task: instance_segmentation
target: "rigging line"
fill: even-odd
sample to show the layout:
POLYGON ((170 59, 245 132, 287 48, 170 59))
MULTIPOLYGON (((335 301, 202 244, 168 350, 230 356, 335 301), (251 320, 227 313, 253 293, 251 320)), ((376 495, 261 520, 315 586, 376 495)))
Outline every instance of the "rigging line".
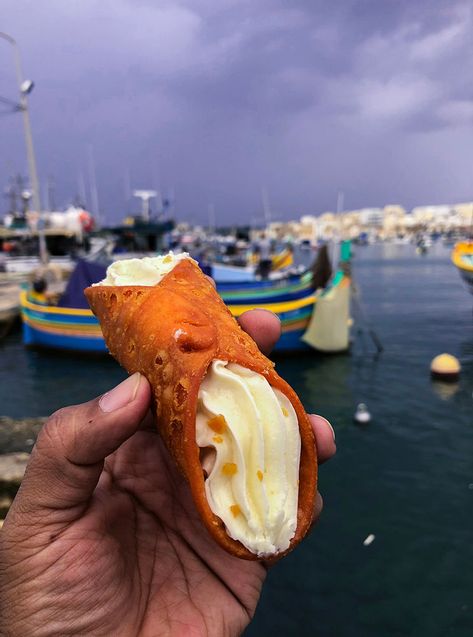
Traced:
POLYGON ((352 293, 352 300, 357 307, 358 311, 363 323, 375 346, 377 351, 379 355, 384 349, 382 344, 370 321, 367 317, 366 313, 361 302, 359 291, 355 283, 352 281, 351 289, 352 293))
POLYGON ((12 100, 11 99, 0 96, 0 102, 7 105, 11 107, 15 110, 17 111, 21 110, 21 106, 19 103, 12 100))

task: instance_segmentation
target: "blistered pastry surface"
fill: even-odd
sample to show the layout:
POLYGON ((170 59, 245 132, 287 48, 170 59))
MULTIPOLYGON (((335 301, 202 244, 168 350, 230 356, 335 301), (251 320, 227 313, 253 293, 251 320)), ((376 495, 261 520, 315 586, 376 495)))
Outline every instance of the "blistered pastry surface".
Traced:
POLYGON ((232 554, 247 559, 258 559, 239 542, 229 537, 221 520, 213 514, 206 499, 204 479, 196 438, 195 426, 198 392, 202 381, 211 362, 216 359, 238 364, 265 376, 272 387, 283 393, 291 403, 297 415, 301 436, 300 481, 297 528, 288 550, 292 549, 306 533, 311 523, 316 492, 317 466, 313 432, 307 416, 295 392, 275 371, 273 362, 261 353, 250 336, 242 330, 209 281, 192 260, 183 260, 156 286, 100 286, 87 288, 85 292, 90 305, 100 322, 106 343, 111 353, 130 374, 139 371, 148 379, 154 391, 154 407, 158 428, 170 452, 189 482, 195 503, 205 524, 215 539, 232 554))

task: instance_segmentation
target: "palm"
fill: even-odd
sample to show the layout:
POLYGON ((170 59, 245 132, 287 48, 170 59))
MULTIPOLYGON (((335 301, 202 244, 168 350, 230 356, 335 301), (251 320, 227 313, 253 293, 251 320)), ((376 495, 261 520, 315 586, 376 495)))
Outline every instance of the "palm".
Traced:
POLYGON ((239 634, 254 612, 265 573, 264 567, 255 562, 246 562, 230 556, 217 546, 204 529, 195 511, 187 485, 170 460, 157 434, 147 431, 139 431, 107 460, 100 481, 86 512, 55 539, 40 559, 50 561, 44 570, 45 582, 61 591, 66 587, 68 599, 86 633, 124 635, 156 635, 156 626, 163 626, 163 633, 225 635, 239 634), (77 582, 76 586, 68 588, 67 581, 77 582), (89 582, 87 590, 83 588, 83 581, 89 582))

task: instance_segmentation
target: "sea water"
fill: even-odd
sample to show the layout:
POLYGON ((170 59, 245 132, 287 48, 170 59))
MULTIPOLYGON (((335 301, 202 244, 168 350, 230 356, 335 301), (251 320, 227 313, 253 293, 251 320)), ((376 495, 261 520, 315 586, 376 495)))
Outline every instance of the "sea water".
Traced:
POLYGON ((326 503, 320 522, 306 542, 271 571, 254 621, 246 636, 387 637, 472 637, 473 628, 473 300, 449 259, 449 250, 437 244, 427 255, 417 255, 411 246, 382 245, 356 249, 353 278, 360 289, 363 311, 385 348, 380 356, 373 356, 375 348, 367 332, 356 334, 351 356, 289 361, 280 368, 303 398, 308 410, 323 414, 333 422, 337 434, 338 456, 320 468, 320 490, 326 503), (431 382, 429 374, 430 359, 445 351, 459 357, 463 368, 459 383, 452 385, 431 382), (370 426, 361 427, 354 424, 352 418, 357 403, 365 401, 373 417, 370 426), (375 540, 366 547, 363 542, 371 534, 375 540))
MULTIPOLYGON (((412 246, 383 245, 356 248, 353 269, 362 308, 352 307, 357 320, 351 354, 323 357, 311 355, 277 360, 278 370, 297 390, 308 410, 329 417, 337 432, 338 456, 320 468, 319 485, 326 505, 318 526, 296 551, 271 570, 255 618, 245 635, 252 637, 306 636, 329 637, 472 637, 473 625, 473 300, 449 259, 449 250, 437 244, 425 255, 417 255, 412 246), (451 385, 433 383, 428 372, 431 358, 444 351, 459 357, 463 368, 459 383, 451 385), (354 424, 353 415, 358 403, 365 402, 372 415, 372 422, 363 428, 354 424), (373 329, 385 348, 378 356, 368 330, 373 329), (375 539, 365 547, 364 540, 372 534, 375 539)), ((64 405, 81 402, 107 390, 126 376, 110 357, 77 357, 25 350, 16 331, 0 345, 0 414, 15 417, 45 415, 64 405)))

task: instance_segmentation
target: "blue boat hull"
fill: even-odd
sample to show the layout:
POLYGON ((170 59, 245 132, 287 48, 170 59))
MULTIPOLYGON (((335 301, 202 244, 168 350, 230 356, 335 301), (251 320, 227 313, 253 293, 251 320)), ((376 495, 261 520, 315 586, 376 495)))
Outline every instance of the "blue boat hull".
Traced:
POLYGON ((109 352, 102 337, 73 336, 59 335, 48 332, 32 327, 23 321, 23 341, 25 345, 43 347, 54 349, 73 351, 96 353, 104 353, 109 352))
MULTIPOLYGON (((23 341, 25 345, 49 348, 59 350, 95 353, 101 353, 106 354, 108 350, 102 337, 88 337, 68 336, 53 334, 40 330, 34 328, 23 322, 23 341)), ((276 352, 285 352, 309 350, 308 346, 300 340, 305 330, 301 329, 290 332, 283 332, 274 350, 276 352)))

